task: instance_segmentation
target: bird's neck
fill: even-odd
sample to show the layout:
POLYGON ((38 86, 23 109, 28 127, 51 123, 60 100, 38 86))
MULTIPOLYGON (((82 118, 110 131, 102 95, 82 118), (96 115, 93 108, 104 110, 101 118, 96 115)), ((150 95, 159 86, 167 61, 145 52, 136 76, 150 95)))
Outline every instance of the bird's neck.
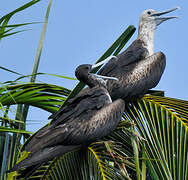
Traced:
POLYGON ((138 35, 138 39, 142 40, 144 42, 145 46, 145 48, 147 48, 149 53, 148 56, 152 55, 154 52, 154 37, 155 29, 153 27, 149 27, 145 25, 141 25, 139 26, 138 35))
POLYGON ((83 82, 89 86, 91 88, 95 87, 96 86, 106 87, 106 85, 105 80, 104 80, 100 78, 96 78, 94 75, 90 74, 86 77, 85 78, 83 82))

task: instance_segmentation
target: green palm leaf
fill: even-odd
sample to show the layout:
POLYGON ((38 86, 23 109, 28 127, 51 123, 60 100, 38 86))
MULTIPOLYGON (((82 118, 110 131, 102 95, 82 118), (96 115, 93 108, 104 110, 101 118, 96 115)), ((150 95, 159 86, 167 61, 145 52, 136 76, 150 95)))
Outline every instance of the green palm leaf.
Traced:
POLYGON ((0 132, 10 132, 19 133, 26 134, 24 133, 28 134, 32 134, 32 132, 30 132, 23 130, 16 129, 12 128, 8 128, 1 126, 0 127, 0 132))
POLYGON ((188 122, 188 110, 187 112, 188 106, 188 101, 187 101, 176 99, 164 97, 152 96, 146 96, 145 95, 144 100, 149 100, 151 103, 151 101, 155 103, 156 104, 163 106, 164 108, 172 113, 174 112, 179 117, 180 117, 181 120, 187 124, 188 122))
POLYGON ((41 0, 33 0, 29 2, 20 7, 9 13, 5 15, 1 18, 0 19, 0 40, 5 37, 15 34, 16 34, 23 31, 24 30, 16 31, 12 32, 15 28, 31 24, 35 24, 33 23, 26 23, 18 24, 8 25, 8 23, 12 16, 19 12, 20 12, 35 4, 41 0))
POLYGON ((147 164, 149 168, 149 171, 153 179, 186 179, 188 174, 187 173, 188 169, 187 165, 188 155, 188 127, 184 121, 186 116, 183 117, 185 118, 181 118, 182 114, 181 106, 177 104, 182 104, 186 105, 182 108, 184 111, 188 111, 188 107, 186 110, 187 101, 177 100, 169 98, 153 96, 145 96, 145 97, 129 104, 126 108, 126 113, 128 118, 132 121, 136 122, 136 127, 139 134, 145 139, 147 160, 147 164))
POLYGON ((70 90, 66 88, 59 86, 42 83, 28 83, 24 84, 14 85, 9 86, 5 86, 1 89, 4 90, 1 94, 0 99, 1 104, 5 106, 9 105, 18 104, 26 104, 41 108, 50 112, 55 112, 65 99, 70 93, 70 90))

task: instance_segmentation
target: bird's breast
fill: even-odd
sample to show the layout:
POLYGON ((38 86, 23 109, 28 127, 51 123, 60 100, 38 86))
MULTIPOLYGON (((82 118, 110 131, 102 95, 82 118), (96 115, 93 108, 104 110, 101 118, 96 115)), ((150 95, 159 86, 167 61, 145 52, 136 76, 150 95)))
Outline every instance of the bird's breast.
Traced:
POLYGON ((113 100, 119 97, 122 98, 129 96, 142 94, 146 92, 148 90, 156 86, 158 83, 164 70, 166 62, 164 54, 160 53, 155 53, 155 54, 139 61, 128 65, 129 66, 122 66, 124 67, 119 66, 119 68, 114 69, 111 76, 117 77, 120 80, 116 82, 109 80, 107 84, 108 89, 113 100))

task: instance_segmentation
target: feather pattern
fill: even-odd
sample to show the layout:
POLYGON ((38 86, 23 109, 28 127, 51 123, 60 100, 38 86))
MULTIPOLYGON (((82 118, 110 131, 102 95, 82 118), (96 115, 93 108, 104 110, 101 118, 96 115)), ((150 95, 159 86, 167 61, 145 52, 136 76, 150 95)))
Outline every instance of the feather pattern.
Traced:
POLYGON ((60 156, 77 148, 87 145, 92 142, 96 141, 112 132, 116 127, 120 120, 124 110, 125 105, 123 100, 119 99, 113 102, 112 101, 106 88, 105 87, 104 81, 99 81, 98 77, 96 78, 86 71, 90 71, 87 65, 82 65, 76 70, 81 81, 87 82, 89 81, 90 86, 82 91, 74 98, 69 101, 68 105, 62 107, 49 118, 53 118, 51 123, 43 128, 33 135, 28 143, 25 147, 25 150, 30 153, 28 157, 13 167, 11 171, 20 170, 18 169, 33 167, 53 159, 55 157, 60 156), (84 77, 82 80, 82 76, 84 77))

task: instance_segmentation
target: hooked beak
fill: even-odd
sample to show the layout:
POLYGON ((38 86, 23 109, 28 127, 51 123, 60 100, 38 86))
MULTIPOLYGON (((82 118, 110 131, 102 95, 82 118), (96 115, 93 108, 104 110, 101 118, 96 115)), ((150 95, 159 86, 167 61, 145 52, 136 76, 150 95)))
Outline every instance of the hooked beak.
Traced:
POLYGON ((160 16, 174 11, 180 9, 180 7, 175 7, 177 8, 170 9, 166 11, 158 12, 151 14, 153 15, 150 15, 155 17, 156 24, 158 25, 167 20, 175 18, 178 18, 178 16, 163 17, 160 17, 160 16))
MULTIPOLYGON (((97 67, 101 66, 105 64, 110 60, 113 58, 118 58, 115 56, 110 56, 108 57, 102 61, 96 64, 92 65, 91 69, 93 69, 97 67)), ((91 74, 97 78, 101 78, 105 80, 114 80, 119 81, 119 79, 115 77, 112 77, 104 76, 96 74, 91 74)))
POLYGON ((115 56, 110 56, 108 57, 102 61, 96 64, 92 65, 92 69, 93 69, 104 64, 106 64, 109 60, 113 58, 118 58, 115 56))
POLYGON ((95 77, 104 79, 105 80, 114 80, 119 81, 119 79, 115 77, 111 77, 99 75, 97 74, 93 74, 95 77))

